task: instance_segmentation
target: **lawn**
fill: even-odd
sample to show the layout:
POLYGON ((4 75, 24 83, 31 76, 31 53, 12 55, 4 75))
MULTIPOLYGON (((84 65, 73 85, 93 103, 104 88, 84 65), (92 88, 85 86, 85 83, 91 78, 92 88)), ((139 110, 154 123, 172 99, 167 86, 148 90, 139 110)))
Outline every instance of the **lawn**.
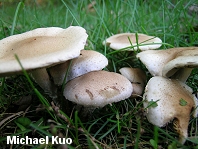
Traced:
MULTIPOLYGON (((11 148, 15 149, 24 148, 47 148, 51 149, 56 148, 67 148, 63 145, 42 144, 34 145, 28 144, 10 145, 6 145, 6 136, 15 136, 35 138, 44 138, 47 136, 58 136, 64 138, 71 138, 73 143, 66 146, 71 149, 75 148, 79 149, 83 148, 110 149, 148 149, 152 148, 157 149, 166 149, 181 148, 186 149, 191 148, 198 149, 198 119, 191 117, 189 124, 187 141, 183 145, 178 142, 178 135, 173 128, 172 122, 161 128, 160 128, 149 123, 145 115, 146 110, 143 106, 142 96, 130 98, 117 103, 96 109, 92 113, 87 116, 83 116, 83 107, 80 108, 73 103, 66 100, 62 93, 64 86, 58 87, 58 103, 54 104, 53 99, 49 96, 30 78, 28 74, 24 71, 24 73, 19 75, 13 75, 0 78, 0 144, 2 148, 11 148)), ((37 28, 46 27, 57 27, 66 28, 70 26, 80 26, 86 29, 88 35, 88 39, 84 49, 88 50, 92 50, 100 52, 108 58, 109 64, 104 70, 119 73, 119 69, 123 67, 133 67, 143 69, 147 75, 147 81, 152 77, 146 68, 135 56, 139 51, 134 52, 128 51, 116 51, 102 44, 104 40, 114 34, 129 32, 136 33, 141 33, 158 37, 163 41, 162 46, 158 49, 165 50, 174 47, 189 47, 198 45, 198 4, 197 0, 155 0, 151 1, 145 0, 113 0, 109 1, 99 0, 75 0, 71 1, 63 0, 27 0, 23 1, 15 0, 4 0, 0 2, 0 39, 13 35, 23 33, 37 28)), ((198 70, 196 67, 192 72, 186 83, 192 88, 195 94, 197 94, 198 86, 198 70)))

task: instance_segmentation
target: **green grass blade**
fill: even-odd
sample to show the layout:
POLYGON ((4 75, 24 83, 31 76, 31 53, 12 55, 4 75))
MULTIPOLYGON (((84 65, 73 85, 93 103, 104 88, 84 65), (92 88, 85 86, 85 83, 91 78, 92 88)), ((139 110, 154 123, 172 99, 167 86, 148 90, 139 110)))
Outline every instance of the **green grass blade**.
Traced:
POLYGON ((41 103, 47 107, 46 109, 51 116, 51 117, 57 121, 57 120, 48 108, 49 106, 50 108, 50 104, 48 102, 41 94, 35 87, 28 74, 24 68, 23 67, 17 55, 15 53, 15 57, 17 61, 22 69, 23 74, 24 74, 28 81, 30 85, 36 94, 39 99, 40 99, 41 103))
POLYGON ((20 8, 24 6, 24 3, 23 2, 19 2, 18 4, 15 12, 13 21, 11 30, 10 35, 13 35, 14 34, 14 30, 15 28, 18 15, 20 8))

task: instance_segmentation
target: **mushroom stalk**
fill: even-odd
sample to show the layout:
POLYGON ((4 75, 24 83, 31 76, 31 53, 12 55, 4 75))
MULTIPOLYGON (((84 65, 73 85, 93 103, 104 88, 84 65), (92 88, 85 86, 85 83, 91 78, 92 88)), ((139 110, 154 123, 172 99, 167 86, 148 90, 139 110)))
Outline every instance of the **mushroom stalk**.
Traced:
POLYGON ((170 77, 173 79, 177 79, 185 83, 188 78, 190 75, 193 69, 194 68, 183 68, 179 70, 172 76, 170 77))
POLYGON ((59 86, 63 84, 65 76, 68 70, 71 60, 69 60, 65 62, 51 67, 49 68, 49 72, 53 79, 54 83, 55 84, 59 86))
POLYGON ((30 72, 30 75, 33 79, 45 92, 47 94, 54 99, 57 98, 56 92, 57 90, 55 86, 50 79, 50 78, 46 69, 44 68, 39 68, 41 69, 37 69, 30 72))
POLYGON ((188 76, 189 76, 193 68, 194 68, 198 67, 198 56, 191 55, 189 56, 179 56, 176 58, 170 61, 163 67, 162 74, 165 77, 170 77, 170 79, 173 75, 174 77, 172 78, 175 78, 181 81, 183 80, 186 81, 188 76))

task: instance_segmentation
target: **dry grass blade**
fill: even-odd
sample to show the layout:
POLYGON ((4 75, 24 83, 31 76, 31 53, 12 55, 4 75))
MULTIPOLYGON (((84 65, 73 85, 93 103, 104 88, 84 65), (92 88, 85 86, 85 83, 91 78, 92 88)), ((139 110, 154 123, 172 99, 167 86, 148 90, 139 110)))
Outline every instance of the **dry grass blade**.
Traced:
POLYGON ((18 117, 22 115, 23 115, 23 113, 25 112, 21 111, 17 113, 14 113, 11 115, 7 117, 1 121, 0 122, 0 130, 10 122, 12 121, 18 117))

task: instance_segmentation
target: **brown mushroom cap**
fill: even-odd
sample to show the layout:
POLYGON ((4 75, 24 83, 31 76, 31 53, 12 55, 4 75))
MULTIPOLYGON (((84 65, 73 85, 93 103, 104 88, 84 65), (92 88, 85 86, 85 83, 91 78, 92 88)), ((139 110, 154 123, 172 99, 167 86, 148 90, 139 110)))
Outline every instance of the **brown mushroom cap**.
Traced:
POLYGON ((97 107, 102 107, 108 104, 109 104, 123 100, 131 96, 132 91, 132 87, 131 83, 128 79, 121 75, 117 73, 104 71, 92 71, 74 79, 69 81, 65 86, 64 93, 65 98, 80 105, 97 107))
MULTIPOLYGON (((190 117, 191 111, 194 108, 198 105, 196 97, 192 94, 192 89, 188 86, 182 82, 177 80, 171 79, 167 79, 163 77, 159 76, 157 76, 150 79, 145 89, 145 92, 143 96, 144 102, 144 107, 148 109, 146 115, 149 122, 157 126, 161 127, 165 125, 174 119, 175 119, 175 128, 179 134, 180 138, 180 142, 183 143, 185 142, 187 135, 187 131, 190 117), (152 106, 152 105, 154 101, 158 105, 152 106)), ((194 113, 195 118, 197 115, 197 109, 194 113)))
POLYGON ((29 70, 39 68, 46 67, 57 64, 76 57, 80 55, 80 50, 84 49, 84 46, 86 42, 87 36, 85 29, 81 27, 77 26, 71 26, 65 29, 56 27, 40 28, 20 34, 16 35, 10 36, 1 40, 0 41, 0 49, 1 47, 0 56, 0 76, 4 76, 10 74, 16 73, 17 72, 21 72, 21 68, 14 56, 16 54, 19 58, 22 64, 24 69, 29 70))
POLYGON ((126 49, 130 51, 137 50, 139 46, 140 51, 141 50, 147 50, 156 49, 160 47, 162 42, 160 38, 139 33, 137 35, 138 41, 136 41, 136 34, 134 33, 121 33, 112 36, 108 38, 104 41, 103 40, 103 45, 105 45, 109 46, 113 49, 117 50, 129 47, 131 48, 126 49), (131 46, 134 46, 133 49, 131 46), (130 38, 130 42, 129 40, 130 38), (131 44, 132 42, 132 45, 131 44))

